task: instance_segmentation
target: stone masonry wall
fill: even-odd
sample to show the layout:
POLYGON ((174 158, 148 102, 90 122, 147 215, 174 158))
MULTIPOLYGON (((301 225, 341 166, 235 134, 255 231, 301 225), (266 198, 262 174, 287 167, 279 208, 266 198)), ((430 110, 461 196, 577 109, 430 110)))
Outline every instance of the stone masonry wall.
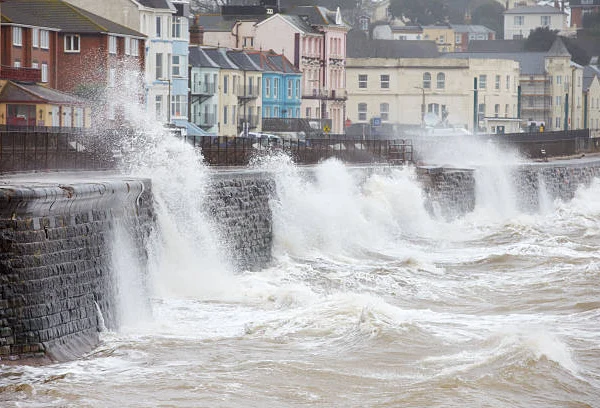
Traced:
POLYGON ((153 213, 149 180, 121 180, 117 181, 63 185, 24 182, 17 185, 0 184, 0 359, 9 360, 36 357, 58 360, 71 359, 91 350, 98 342, 98 334, 101 323, 99 309, 107 327, 116 327, 114 278, 111 263, 111 232, 114 221, 127 219, 136 227, 135 238, 139 243, 138 256, 144 256, 144 242, 152 225, 153 213))
POLYGON ((271 251, 273 239, 271 210, 269 204, 269 200, 274 190, 274 182, 268 174, 256 172, 235 172, 237 173, 215 174, 208 192, 207 202, 211 216, 225 238, 226 254, 237 270, 256 270, 265 266, 271 261, 271 251))

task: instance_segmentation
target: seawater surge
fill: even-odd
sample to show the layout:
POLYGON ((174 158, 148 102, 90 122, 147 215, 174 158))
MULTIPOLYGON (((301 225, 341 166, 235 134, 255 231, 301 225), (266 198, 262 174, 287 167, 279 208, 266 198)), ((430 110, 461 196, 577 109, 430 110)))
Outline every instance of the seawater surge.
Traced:
MULTIPOLYGON (((180 141, 146 132, 123 171, 136 177, 151 179, 155 222, 144 247, 148 259, 147 292, 131 290, 132 300, 145 297, 147 308, 125 303, 120 325, 100 333, 101 344, 83 359, 42 366, 0 366, 0 398, 5 406, 208 406, 248 407, 342 406, 346 407, 451 406, 483 407, 595 406, 600 398, 599 351, 599 323, 600 227, 600 188, 595 161, 526 164, 510 153, 495 160, 469 146, 429 161, 425 175, 413 167, 355 168, 334 160, 309 168, 296 166, 283 155, 257 162, 255 167, 242 172, 218 171, 202 165, 202 155, 180 141), (268 259, 257 256, 256 268, 240 262, 239 253, 249 248, 265 248, 271 249, 268 259), (454 194, 455 180, 465 180, 473 188, 466 195, 454 194), (462 197, 471 200, 469 211, 459 205, 452 212, 444 211, 462 197), (423 187, 426 180, 431 188, 449 189, 450 193, 437 195, 423 187), (255 235, 245 238, 239 231, 248 229, 255 235), (233 224, 225 220, 243 213, 233 224)), ((131 245, 135 239, 126 225, 113 238, 113 264, 125 287, 140 287, 131 245)))

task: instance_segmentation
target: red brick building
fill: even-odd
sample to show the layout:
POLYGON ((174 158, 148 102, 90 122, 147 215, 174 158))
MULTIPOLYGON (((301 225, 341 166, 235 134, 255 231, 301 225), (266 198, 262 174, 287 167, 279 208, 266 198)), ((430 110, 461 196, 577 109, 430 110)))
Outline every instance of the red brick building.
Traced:
MULTIPOLYGON (((39 69, 39 79, 34 81, 65 92, 83 95, 99 95, 95 92, 126 86, 129 95, 142 94, 143 90, 136 81, 118 82, 123 78, 132 78, 144 72, 145 35, 136 31, 108 20, 60 0, 4 0, 1 5, 1 23, 0 78, 18 80, 31 80, 34 71, 39 69)), ((111 119, 115 119, 115 109, 119 109, 108 102, 104 115, 111 119)))

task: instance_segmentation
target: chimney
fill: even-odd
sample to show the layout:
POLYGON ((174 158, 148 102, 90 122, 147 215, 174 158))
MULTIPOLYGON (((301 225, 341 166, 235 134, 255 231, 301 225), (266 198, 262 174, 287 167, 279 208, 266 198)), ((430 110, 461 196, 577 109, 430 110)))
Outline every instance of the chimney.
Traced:
POLYGON ((203 45, 204 39, 204 27, 199 25, 199 16, 195 15, 191 26, 189 30, 190 36, 190 45, 203 45))

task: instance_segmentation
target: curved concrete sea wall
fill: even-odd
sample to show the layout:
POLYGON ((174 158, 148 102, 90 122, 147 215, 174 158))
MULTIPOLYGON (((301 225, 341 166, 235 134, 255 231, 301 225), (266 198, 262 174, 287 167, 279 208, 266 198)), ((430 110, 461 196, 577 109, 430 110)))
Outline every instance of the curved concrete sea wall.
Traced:
POLYGON ((63 184, 20 182, 10 185, 0 183, 0 359, 7 361, 35 357, 57 360, 71 359, 89 351, 98 344, 98 334, 101 324, 113 329, 116 325, 114 276, 111 263, 111 235, 115 222, 126 222, 133 226, 137 256, 145 257, 145 242, 153 223, 153 209, 149 180, 115 180, 98 182, 63 184))

